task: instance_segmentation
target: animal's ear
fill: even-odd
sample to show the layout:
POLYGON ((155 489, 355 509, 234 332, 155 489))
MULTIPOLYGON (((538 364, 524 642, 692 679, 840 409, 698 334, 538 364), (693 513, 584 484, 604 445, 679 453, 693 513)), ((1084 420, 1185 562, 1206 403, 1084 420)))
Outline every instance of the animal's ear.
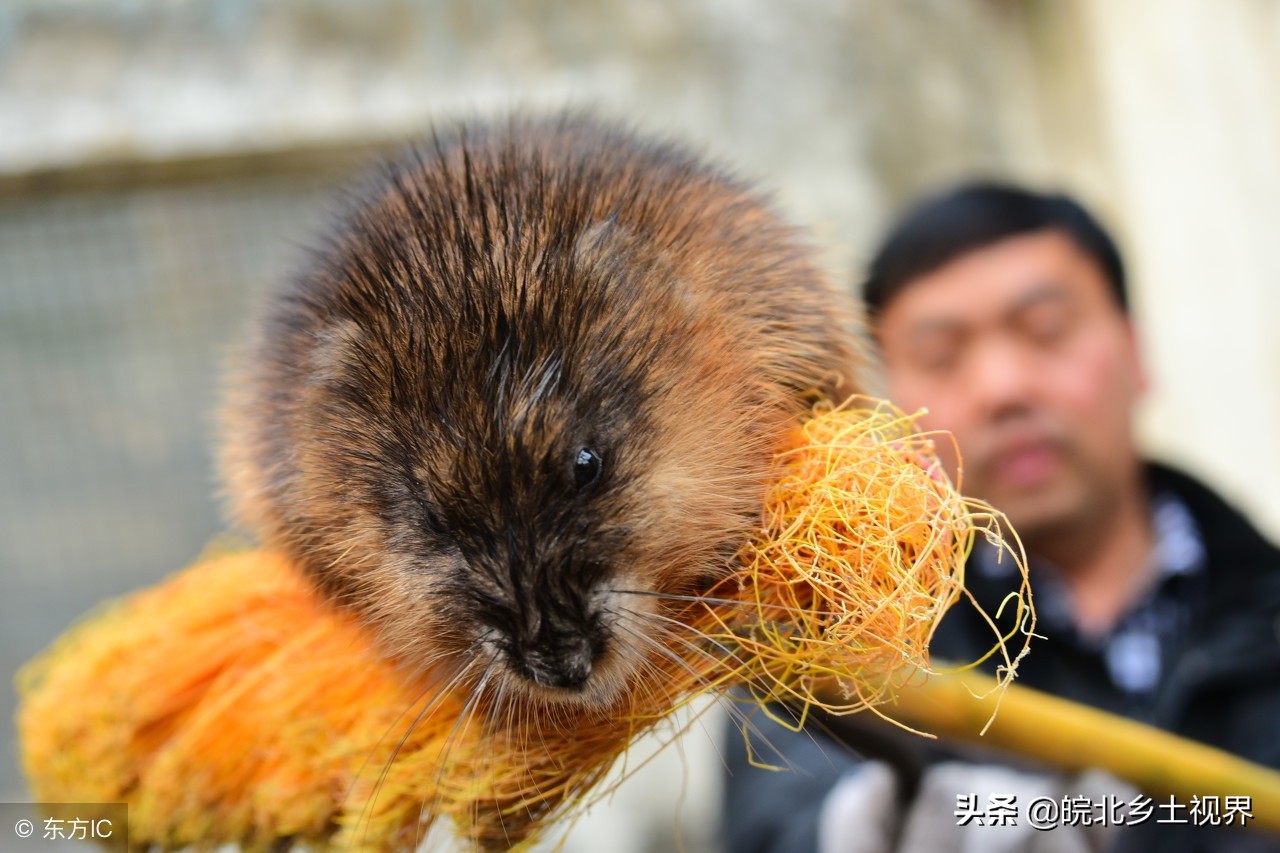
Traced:
POLYGON ((341 380, 355 363, 359 348, 363 345, 365 334, 362 328, 353 320, 347 319, 334 323, 315 333, 314 346, 309 355, 309 379, 315 384, 322 385, 341 380))

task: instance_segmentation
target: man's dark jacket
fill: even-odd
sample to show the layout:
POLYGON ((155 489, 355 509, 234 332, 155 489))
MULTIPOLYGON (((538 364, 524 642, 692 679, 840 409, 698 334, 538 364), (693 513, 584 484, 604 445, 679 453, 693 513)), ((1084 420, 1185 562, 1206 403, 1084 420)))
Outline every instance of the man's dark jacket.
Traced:
MULTIPOLYGON (((1018 671, 1018 683, 1136 719, 1280 769, 1280 553, 1243 516, 1198 481, 1163 465, 1148 466, 1150 492, 1171 492, 1186 506, 1196 525, 1205 551, 1204 575, 1199 579, 1188 629, 1176 640, 1156 690, 1140 701, 1114 686, 1101 652, 1050 637, 1036 639, 1018 671)), ((771 772, 749 767, 741 733, 733 732, 727 742, 728 777, 725 798, 724 835, 727 853, 807 853, 815 849, 818 816, 825 795, 840 777, 856 768, 859 755, 887 761, 898 769, 904 796, 909 797, 924 766, 942 760, 1004 761, 1026 769, 1026 762, 929 741, 878 724, 866 714, 847 720, 824 720, 825 728, 845 742, 842 747, 818 730, 797 734, 763 724, 768 741, 782 751, 796 772, 771 772)), ((1147 821, 1119 832, 1114 850, 1126 853, 1280 853, 1280 837, 1255 831, 1238 831, 1224 827, 1157 824, 1157 816, 1169 814, 1157 809, 1147 821)), ((954 660, 975 660, 990 648, 992 632, 971 607, 956 606, 937 629, 932 650, 936 657, 954 660)), ((969 570, 965 582, 985 610, 994 614, 1010 585, 969 570)), ((782 763, 765 744, 756 744, 765 762, 782 763)))

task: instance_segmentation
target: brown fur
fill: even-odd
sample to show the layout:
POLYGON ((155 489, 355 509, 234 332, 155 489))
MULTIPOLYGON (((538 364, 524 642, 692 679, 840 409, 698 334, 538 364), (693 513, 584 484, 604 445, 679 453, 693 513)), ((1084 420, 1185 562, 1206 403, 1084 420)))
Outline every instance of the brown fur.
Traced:
POLYGON ((468 665, 468 675, 555 700, 606 703, 632 677, 662 600, 642 593, 694 593, 719 576, 757 518, 768 465, 778 440, 816 393, 839 400, 853 392, 861 364, 850 301, 827 285, 802 239, 751 188, 673 146, 580 116, 460 128, 417 149, 371 183, 291 286, 279 293, 232 377, 223 425, 222 468, 234 513, 264 544, 296 559, 327 593, 373 625, 387 649, 418 667, 468 665), (579 489, 573 459, 583 446, 604 458, 599 480, 579 489), (580 684, 569 671, 586 661, 589 676, 580 684))

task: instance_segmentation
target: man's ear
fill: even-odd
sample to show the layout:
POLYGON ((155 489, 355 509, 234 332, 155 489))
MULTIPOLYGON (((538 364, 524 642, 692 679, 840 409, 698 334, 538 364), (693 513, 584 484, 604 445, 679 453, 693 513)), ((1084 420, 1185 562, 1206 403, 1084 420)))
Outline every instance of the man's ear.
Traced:
POLYGON ((1131 315, 1126 313, 1124 321, 1126 344, 1133 369, 1135 384, 1135 397, 1140 398, 1147 394, 1151 385, 1151 379, 1146 364, 1141 340, 1131 315))

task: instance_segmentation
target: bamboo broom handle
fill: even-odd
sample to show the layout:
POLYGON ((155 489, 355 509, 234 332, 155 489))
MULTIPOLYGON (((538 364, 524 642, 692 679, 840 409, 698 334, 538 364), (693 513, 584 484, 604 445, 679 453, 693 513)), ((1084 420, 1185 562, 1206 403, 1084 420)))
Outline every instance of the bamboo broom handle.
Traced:
POLYGON ((882 708, 887 715, 924 731, 999 748, 1067 770, 1101 768, 1132 784, 1150 796, 1173 796, 1185 806, 1191 796, 1250 796, 1253 816, 1245 825, 1280 834, 1280 773, 1221 750, 1119 716, 1026 687, 1011 684, 1000 701, 999 711, 985 735, 981 734, 996 707, 998 691, 981 700, 973 696, 993 692, 996 683, 993 677, 971 670, 960 674, 931 674, 923 684, 897 690, 897 699, 882 708))

